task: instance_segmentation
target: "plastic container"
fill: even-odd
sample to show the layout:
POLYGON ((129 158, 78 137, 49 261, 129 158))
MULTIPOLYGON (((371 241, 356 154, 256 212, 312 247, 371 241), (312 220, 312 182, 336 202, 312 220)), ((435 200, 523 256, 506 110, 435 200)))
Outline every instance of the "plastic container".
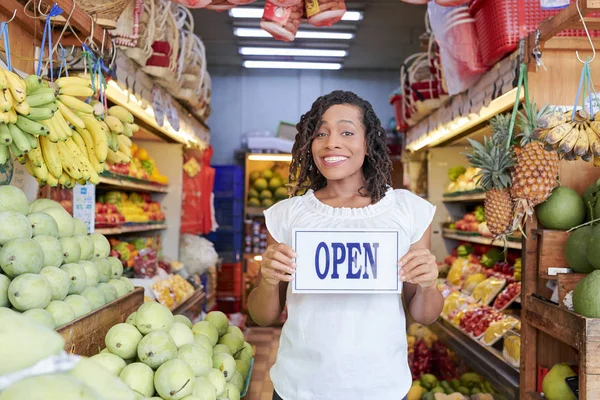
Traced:
POLYGON ((345 0, 305 0, 306 15, 310 24, 319 27, 330 26, 341 20, 346 11, 346 7, 345 0))
POLYGON ((236 263, 226 263, 222 264, 221 269, 218 274, 217 293, 217 297, 222 298, 239 298, 242 296, 243 284, 243 271, 242 262, 236 263))
POLYGON ((244 194, 244 176, 242 167, 235 165, 228 165, 224 166, 214 166, 215 172, 215 179, 213 192, 214 192, 216 198, 243 198, 244 194))
POLYGON ((277 40, 288 42, 293 41, 298 30, 302 17, 302 3, 297 4, 289 7, 282 7, 269 0, 267 0, 264 7, 263 16, 260 23, 260 27, 271 35, 277 40))
MULTIPOLYGON (((557 14, 560 10, 542 10, 540 0, 473 0, 470 6, 470 13, 475 19, 483 61, 489 67, 493 66, 506 55, 516 50, 520 39, 537 29, 539 23, 548 18, 557 14)), ((570 37, 585 36, 585 30, 565 30, 557 35, 570 37)), ((590 31, 591 37, 600 37, 600 31, 590 31)))
POLYGON ((231 3, 227 0, 213 0, 208 4, 207 4, 205 8, 211 10, 219 12, 221 12, 229 10, 235 7, 236 5, 231 3))

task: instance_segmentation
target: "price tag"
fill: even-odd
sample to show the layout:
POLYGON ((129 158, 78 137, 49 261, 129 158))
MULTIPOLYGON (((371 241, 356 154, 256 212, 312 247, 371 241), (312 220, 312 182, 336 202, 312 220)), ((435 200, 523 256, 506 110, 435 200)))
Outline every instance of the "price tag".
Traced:
POLYGON ((85 223, 89 234, 94 232, 95 212, 95 185, 91 184, 81 185, 77 184, 73 190, 73 217, 80 219, 85 223))
POLYGON ((350 230, 294 229, 293 234, 293 248, 298 256, 296 260, 296 271, 292 285, 292 293, 369 293, 401 293, 402 287, 398 274, 399 246, 399 230, 370 230, 366 229, 350 230))
POLYGON ((155 86, 152 90, 152 106, 155 118, 158 125, 162 127, 164 125, 165 115, 165 111, 164 104, 162 96, 162 92, 159 87, 155 86))

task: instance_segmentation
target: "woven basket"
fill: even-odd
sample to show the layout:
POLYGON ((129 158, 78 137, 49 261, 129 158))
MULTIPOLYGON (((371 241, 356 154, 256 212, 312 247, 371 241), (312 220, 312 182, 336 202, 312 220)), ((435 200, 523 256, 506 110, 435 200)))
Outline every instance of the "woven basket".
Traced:
POLYGON ((155 23, 155 0, 145 0, 143 3, 143 10, 140 15, 139 32, 139 37, 135 48, 129 48, 124 51, 128 56, 141 66, 145 66, 148 59, 152 54, 152 48, 151 46, 153 42, 155 23))
MULTIPOLYGON (((95 23, 99 26, 110 29, 115 29, 117 26, 117 21, 122 13, 130 4, 134 0, 74 0, 74 3, 80 7, 84 12, 91 16, 95 17, 95 23)), ((54 3, 53 1, 41 0, 40 9, 46 14, 48 13, 54 3)), ((34 5, 38 3, 33 0, 34 5)))
POLYGON ((136 47, 140 36, 140 19, 144 11, 144 0, 136 0, 131 2, 127 8, 122 13, 117 21, 117 25, 116 29, 110 31, 110 34, 113 38, 116 45, 120 47, 131 48, 136 47))

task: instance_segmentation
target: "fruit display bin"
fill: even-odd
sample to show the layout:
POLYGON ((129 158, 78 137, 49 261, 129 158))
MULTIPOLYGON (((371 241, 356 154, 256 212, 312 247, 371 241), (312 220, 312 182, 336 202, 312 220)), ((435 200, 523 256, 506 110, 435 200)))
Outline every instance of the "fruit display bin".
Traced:
POLYGON ((89 357, 95 355, 103 348, 106 334, 110 328, 116 324, 124 322, 130 314, 137 310, 144 303, 144 289, 138 286, 134 291, 129 293, 122 297, 115 300, 96 310, 73 321, 57 330, 65 340, 65 351, 70 354, 76 354, 89 357))

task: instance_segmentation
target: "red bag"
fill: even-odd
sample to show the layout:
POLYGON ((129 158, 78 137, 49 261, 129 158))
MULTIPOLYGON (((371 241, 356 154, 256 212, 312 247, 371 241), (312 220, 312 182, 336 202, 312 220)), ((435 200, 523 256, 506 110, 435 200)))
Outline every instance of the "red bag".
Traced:
POLYGON ((302 4, 303 0, 271 0, 271 2, 277 6, 282 7, 290 7, 302 4))
POLYGON ((282 7, 269 0, 267 0, 264 7, 263 16, 260 23, 260 27, 271 35, 277 40, 289 42, 294 40, 302 18, 302 3, 288 7, 282 7))
POLYGON ((212 0, 171 0, 189 8, 205 8, 211 1, 212 0))
POLYGON ((235 4, 233 4, 227 0, 213 0, 208 4, 207 4, 205 8, 211 10, 219 12, 226 11, 231 9, 235 7, 235 4))

